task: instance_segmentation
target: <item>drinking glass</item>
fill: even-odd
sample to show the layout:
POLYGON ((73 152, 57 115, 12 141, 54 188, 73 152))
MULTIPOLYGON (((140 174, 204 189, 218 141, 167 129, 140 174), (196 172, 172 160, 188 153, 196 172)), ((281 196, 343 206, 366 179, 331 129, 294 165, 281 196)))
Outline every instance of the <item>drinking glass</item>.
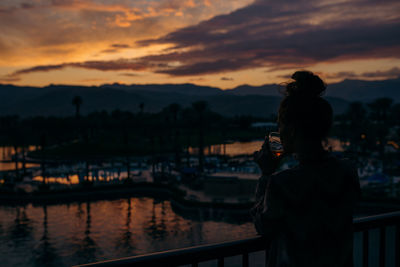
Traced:
POLYGON ((281 156, 283 153, 283 145, 282 145, 279 132, 270 132, 268 136, 268 140, 270 149, 273 154, 277 157, 281 156))

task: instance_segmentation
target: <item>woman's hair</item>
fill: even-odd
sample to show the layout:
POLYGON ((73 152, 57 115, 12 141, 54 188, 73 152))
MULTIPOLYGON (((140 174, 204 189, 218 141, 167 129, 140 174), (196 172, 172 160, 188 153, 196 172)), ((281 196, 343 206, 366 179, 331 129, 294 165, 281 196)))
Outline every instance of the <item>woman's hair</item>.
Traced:
POLYGON ((278 119, 280 124, 284 124, 286 127, 290 127, 297 132, 301 132, 311 138, 321 140, 327 136, 331 127, 333 118, 333 112, 330 104, 324 99, 320 97, 326 89, 326 84, 316 75, 309 71, 297 71, 292 76, 293 81, 286 84, 285 96, 280 105, 279 110, 278 119))

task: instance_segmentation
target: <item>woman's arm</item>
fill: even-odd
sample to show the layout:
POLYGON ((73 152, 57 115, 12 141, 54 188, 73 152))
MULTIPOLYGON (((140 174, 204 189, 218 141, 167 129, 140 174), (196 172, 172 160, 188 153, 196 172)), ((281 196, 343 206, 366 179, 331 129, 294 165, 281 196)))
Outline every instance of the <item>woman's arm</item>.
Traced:
POLYGON ((276 213, 280 209, 278 206, 279 201, 276 197, 275 187, 271 181, 273 174, 277 169, 282 158, 282 156, 278 157, 272 154, 269 145, 268 139, 266 139, 261 149, 261 150, 254 152, 254 160, 259 166, 262 172, 262 176, 259 179, 256 190, 256 202, 254 206, 250 211, 251 214, 254 220, 255 226, 258 233, 263 235, 267 233, 266 229, 270 229, 274 228, 272 225, 276 218, 277 218, 281 215, 276 213))
POLYGON ((284 211, 283 203, 282 199, 283 195, 280 191, 278 185, 275 184, 273 177, 266 177, 262 176, 257 187, 256 198, 256 202, 255 206, 251 210, 251 214, 253 218, 256 230, 257 230, 258 234, 265 235, 271 235, 277 232, 281 224, 281 221, 283 217, 284 211))
POLYGON ((256 191, 255 195, 256 203, 263 200, 264 198, 265 193, 268 181, 270 177, 270 175, 262 175, 259 179, 257 184, 256 191))

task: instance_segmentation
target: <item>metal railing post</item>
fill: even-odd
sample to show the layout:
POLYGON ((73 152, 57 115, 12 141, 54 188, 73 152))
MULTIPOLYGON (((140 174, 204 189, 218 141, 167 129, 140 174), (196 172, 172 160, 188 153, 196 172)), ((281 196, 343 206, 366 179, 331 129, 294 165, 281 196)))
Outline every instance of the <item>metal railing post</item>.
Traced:
POLYGON ((387 227, 384 226, 380 227, 380 240, 379 257, 379 265, 383 267, 385 267, 386 253, 386 228, 387 227))
POLYGON ((366 229, 363 233, 363 267, 368 267, 369 249, 369 231, 367 230, 366 229))
POLYGON ((248 253, 244 253, 242 256, 242 267, 249 267, 249 255, 248 253))
POLYGON ((395 244, 395 265, 396 267, 400 267, 400 223, 398 223, 395 230, 396 232, 395 239, 396 237, 395 244))

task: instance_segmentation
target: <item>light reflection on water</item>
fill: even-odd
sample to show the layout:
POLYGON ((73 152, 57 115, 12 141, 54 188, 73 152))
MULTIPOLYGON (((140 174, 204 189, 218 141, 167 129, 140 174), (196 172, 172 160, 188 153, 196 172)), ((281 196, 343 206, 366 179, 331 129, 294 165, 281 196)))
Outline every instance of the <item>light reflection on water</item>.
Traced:
MULTIPOLYGON (((73 184, 79 184, 79 177, 76 173, 75 175, 69 175, 67 179, 67 177, 48 177, 46 178, 46 182, 51 183, 56 183, 68 185, 73 184)), ((31 179, 34 181, 43 182, 43 177, 41 176, 36 176, 31 179)))
POLYGON ((175 248, 244 238, 256 234, 253 225, 249 222, 240 225, 214 221, 201 221, 185 218, 173 212, 170 201, 155 202, 152 198, 128 198, 126 199, 77 203, 60 205, 15 207, 5 206, 0 206, 0 259, 3 266, 49 266, 53 265, 67 266, 108 259, 118 258, 175 248))
MULTIPOLYGON (((62 205, 14 207, 0 206, 0 260, 2 266, 68 266, 109 259, 113 259, 181 247, 239 239, 255 235, 255 231, 252 223, 235 224, 219 221, 203 221, 196 219, 184 218, 173 211, 169 200, 157 203, 151 198, 130 198, 126 199, 66 204, 62 205)), ((251 154, 260 148, 263 140, 248 142, 237 142, 225 145, 215 145, 205 149, 205 154, 225 154, 231 156, 242 154, 251 154)), ((79 179, 78 174, 70 174, 69 179, 50 177, 48 181, 61 183, 72 184, 78 183, 79 179)), ((1 159, 9 159, 13 151, 5 147, 0 153, 1 159)), ((0 163, 0 170, 9 170, 15 168, 15 163, 0 163)), ((341 145, 336 141, 332 139, 334 151, 341 151, 341 145)), ((195 149, 191 149, 190 153, 195 153, 195 149)), ((40 182, 41 177, 34 178, 40 182)))
MULTIPOLYGON (((236 142, 224 144, 218 144, 209 146, 204 149, 204 154, 207 155, 215 154, 219 155, 236 156, 245 154, 250 155, 259 150, 264 142, 264 140, 253 140, 255 141, 243 142, 236 142)), ((328 138, 327 142, 323 143, 325 149, 332 148, 332 151, 344 151, 344 146, 341 141, 335 138, 328 138)), ((189 154, 197 154, 198 150, 197 148, 189 147, 189 154)))
MULTIPOLYGON (((13 147, 9 146, 0 146, 0 161, 6 160, 7 161, 11 160, 12 156, 16 153, 13 147)), ((0 162, 0 171, 16 170, 15 169, 15 163, 13 162, 0 162)), ((26 168, 34 167, 39 166, 38 164, 26 163, 26 168)), ((24 150, 28 151, 32 151, 36 149, 36 146, 29 146, 24 150)), ((18 168, 21 169, 22 167, 22 162, 18 162, 18 168)), ((17 148, 19 154, 22 152, 22 148, 17 148)))

